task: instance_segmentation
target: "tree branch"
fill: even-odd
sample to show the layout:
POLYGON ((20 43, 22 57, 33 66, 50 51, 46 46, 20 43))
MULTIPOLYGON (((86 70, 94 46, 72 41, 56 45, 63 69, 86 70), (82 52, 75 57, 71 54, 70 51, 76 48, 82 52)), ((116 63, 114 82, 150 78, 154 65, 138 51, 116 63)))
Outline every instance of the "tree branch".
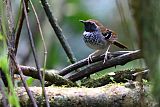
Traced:
MULTIPOLYGON (((18 21, 18 24, 17 29, 15 35, 16 35, 15 42, 15 55, 17 53, 19 41, 22 28, 24 19, 25 19, 24 10, 24 6, 21 10, 21 15, 18 21)), ((29 11, 28 8, 28 0, 25 0, 27 12, 29 11)))
POLYGON ((130 81, 139 81, 137 80, 140 75, 143 77, 141 78, 148 80, 149 78, 149 73, 148 69, 140 68, 136 68, 138 69, 131 69, 120 71, 109 73, 105 75, 100 78, 96 79, 90 79, 87 81, 86 81, 80 85, 87 87, 98 87, 103 86, 110 83, 124 83, 130 81), (112 78, 114 79, 111 79, 112 78))
POLYGON ((26 22, 28 33, 30 43, 34 58, 35 62, 38 72, 39 79, 42 87, 42 91, 45 98, 46 104, 47 107, 50 107, 48 99, 48 96, 46 94, 45 88, 43 84, 45 83, 43 83, 42 72, 40 72, 40 67, 37 56, 34 43, 32 33, 30 28, 29 19, 27 14, 26 3, 25 5, 25 0, 22 0, 22 1, 24 8, 24 12, 26 20, 26 22))
POLYGON ((63 34, 61 29, 56 21, 56 20, 52 13, 50 9, 47 1, 45 0, 41 0, 41 2, 45 11, 45 12, 52 27, 55 32, 55 33, 61 44, 69 59, 71 63, 75 63, 76 62, 76 58, 75 58, 73 53, 64 35, 63 34))
MULTIPOLYGON (((77 85, 68 80, 63 78, 63 77, 60 76, 55 73, 59 72, 55 70, 46 70, 45 75, 45 80, 51 82, 51 83, 56 85, 59 86, 63 85, 70 86, 75 86, 77 85)), ((36 68, 32 67, 25 66, 19 65, 19 67, 25 76, 29 76, 35 78, 35 79, 39 79, 38 72, 36 68)), ((14 72, 17 74, 18 74, 18 71, 14 72)), ((43 72, 42 69, 41 72, 43 72)))
MULTIPOLYGON (((86 58, 84 59, 79 61, 73 64, 68 66, 60 71, 58 74, 62 76, 63 76, 71 72, 72 72, 72 71, 84 66, 88 65, 88 59, 86 58)), ((134 51, 118 51, 116 52, 108 53, 108 59, 111 59, 112 57, 116 57, 120 55, 132 52, 134 51)), ((90 62, 90 64, 100 61, 104 59, 104 55, 100 56, 97 56, 92 58, 92 62, 90 62)))
MULTIPOLYGON (((110 53, 109 57, 114 56, 118 56, 114 58, 113 58, 109 60, 104 64, 101 62, 96 63, 86 68, 79 72, 77 72, 69 77, 68 76, 68 80, 62 77, 58 75, 57 75, 59 71, 53 70, 46 70, 45 76, 46 76, 45 80, 50 82, 56 85, 64 85, 75 86, 71 81, 76 81, 77 80, 82 79, 82 78, 91 74, 110 67, 118 65, 123 65, 128 62, 139 58, 142 58, 142 56, 139 50, 135 51, 133 51, 127 52, 129 51, 118 52, 110 53), (117 55, 121 55, 119 56, 117 55), (125 54, 122 54, 123 53, 125 54)), ((19 65, 24 75, 33 77, 34 78, 39 79, 37 69, 33 67, 30 67, 19 65)), ((72 70, 77 69, 76 67, 87 62, 87 60, 85 59, 83 60, 81 60, 81 61, 74 64, 73 65, 75 66, 69 66, 67 67, 71 67, 72 70), (83 62, 84 61, 86 62, 83 62)), ((93 58, 93 62, 99 60, 103 61, 103 56, 99 56, 101 57, 97 57, 93 58)), ((42 70, 41 71, 42 73, 42 70)))
POLYGON ((102 70, 104 69, 118 65, 123 65, 129 62, 130 61, 137 59, 142 58, 141 52, 139 50, 135 50, 137 51, 130 52, 119 56, 108 60, 105 62, 105 63, 104 65, 102 60, 104 59, 101 59, 101 61, 96 63, 96 64, 91 65, 88 67, 84 69, 79 72, 77 72, 74 74, 69 76, 68 79, 72 81, 76 81, 88 76, 89 76, 89 75, 102 70))

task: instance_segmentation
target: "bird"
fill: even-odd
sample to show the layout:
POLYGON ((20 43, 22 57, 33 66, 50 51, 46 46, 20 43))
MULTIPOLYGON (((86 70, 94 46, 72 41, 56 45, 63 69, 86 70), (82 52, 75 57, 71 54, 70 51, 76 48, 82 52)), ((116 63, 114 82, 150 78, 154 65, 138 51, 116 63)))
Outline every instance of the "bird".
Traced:
POLYGON ((117 34, 113 31, 109 29, 102 24, 97 20, 93 19, 89 19, 87 20, 80 20, 80 22, 84 24, 84 26, 83 39, 87 46, 91 48, 92 49, 96 50, 96 51, 90 54, 87 59, 88 59, 88 64, 89 64, 91 60, 92 63, 92 57, 94 57, 102 54, 105 53, 104 60, 103 59, 103 64, 105 63, 107 59, 107 55, 112 44, 113 45, 114 45, 118 47, 123 49, 127 49, 127 47, 118 41, 117 42, 118 37, 117 39, 117 34))

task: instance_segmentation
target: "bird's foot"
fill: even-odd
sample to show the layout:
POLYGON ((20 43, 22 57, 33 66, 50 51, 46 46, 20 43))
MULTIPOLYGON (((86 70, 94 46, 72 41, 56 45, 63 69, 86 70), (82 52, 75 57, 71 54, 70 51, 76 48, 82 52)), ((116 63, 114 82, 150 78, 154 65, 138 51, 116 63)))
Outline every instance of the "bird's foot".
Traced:
POLYGON ((92 58, 92 54, 90 54, 87 59, 88 60, 88 64, 91 64, 89 63, 93 61, 92 58))
POLYGON ((103 62, 104 65, 107 60, 108 58, 107 54, 108 56, 108 52, 106 51, 103 62))

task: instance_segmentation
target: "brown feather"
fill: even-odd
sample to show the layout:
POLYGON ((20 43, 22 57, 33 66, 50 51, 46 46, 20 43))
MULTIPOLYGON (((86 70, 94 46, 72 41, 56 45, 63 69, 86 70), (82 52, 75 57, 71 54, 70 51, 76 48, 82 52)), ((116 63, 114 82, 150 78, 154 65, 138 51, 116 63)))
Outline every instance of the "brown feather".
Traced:
POLYGON ((100 24, 102 23, 98 21, 93 19, 88 19, 90 20, 86 20, 89 21, 97 23, 95 24, 98 25, 103 35, 103 36, 107 36, 105 34, 107 33, 107 29, 108 30, 112 31, 112 38, 116 39, 115 38, 117 39, 117 34, 113 31, 109 29, 108 29, 102 24, 100 24))
POLYGON ((127 49, 127 47, 121 43, 117 41, 114 41, 113 44, 120 48, 125 49, 127 49))
POLYGON ((104 37, 105 36, 106 36, 108 30, 112 31, 112 35, 109 41, 113 41, 115 42, 111 42, 118 47, 123 49, 127 49, 127 47, 121 43, 117 41, 117 34, 113 31, 109 29, 107 29, 104 25, 100 24, 102 23, 98 21, 93 19, 90 19, 86 21, 89 21, 97 23, 95 24, 98 25, 104 37))

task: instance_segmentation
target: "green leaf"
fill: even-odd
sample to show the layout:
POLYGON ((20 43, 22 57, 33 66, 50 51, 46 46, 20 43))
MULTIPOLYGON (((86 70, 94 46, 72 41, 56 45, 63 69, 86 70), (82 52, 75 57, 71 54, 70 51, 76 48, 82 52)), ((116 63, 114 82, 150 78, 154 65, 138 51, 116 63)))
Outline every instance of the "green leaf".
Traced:
POLYGON ((33 82, 34 79, 32 77, 28 77, 26 81, 28 86, 31 86, 33 82))
POLYGON ((9 68, 8 65, 8 60, 7 55, 4 54, 0 56, 0 67, 4 73, 8 73, 9 68))
POLYGON ((4 40, 3 39, 3 36, 0 31, 0 41, 4 40))

